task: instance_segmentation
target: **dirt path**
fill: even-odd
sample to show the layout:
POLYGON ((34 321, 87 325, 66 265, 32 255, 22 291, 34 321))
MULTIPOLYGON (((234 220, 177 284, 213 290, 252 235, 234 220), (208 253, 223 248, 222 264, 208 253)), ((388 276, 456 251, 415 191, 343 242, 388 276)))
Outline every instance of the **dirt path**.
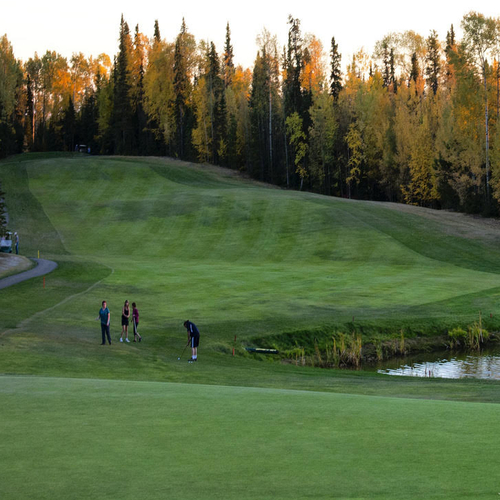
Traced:
POLYGON ((8 287, 29 279, 45 275, 51 272, 57 268, 57 263, 53 261, 42 259, 31 259, 37 263, 36 267, 24 272, 1 279, 0 280, 0 289, 8 287))

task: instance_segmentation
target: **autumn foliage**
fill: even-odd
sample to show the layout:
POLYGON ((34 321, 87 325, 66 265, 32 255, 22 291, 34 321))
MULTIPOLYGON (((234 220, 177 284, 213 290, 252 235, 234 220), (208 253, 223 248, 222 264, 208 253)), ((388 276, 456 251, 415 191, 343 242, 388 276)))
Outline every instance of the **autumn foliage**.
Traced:
POLYGON ((500 21, 472 11, 462 19, 463 40, 456 40, 453 26, 442 41, 434 30, 425 37, 412 31, 388 34, 374 44, 373 55, 361 50, 342 69, 338 41, 333 38, 327 48, 312 34, 302 34, 299 19, 288 17, 289 36, 285 46, 280 46, 276 37, 264 30, 257 40, 257 52, 253 68, 245 68, 235 63, 229 23, 221 52, 211 41, 197 41, 183 20, 179 34, 171 42, 162 38, 157 21, 151 39, 137 28, 132 32, 122 16, 119 28, 119 49, 113 60, 104 53, 95 58, 76 53, 68 60, 52 50, 23 62, 17 60, 6 35, 0 38, 0 157, 24 151, 85 150, 94 154, 167 155, 190 161, 207 162, 242 171, 257 179, 293 189, 305 189, 335 196, 400 202, 417 205, 496 215, 500 198, 500 21))

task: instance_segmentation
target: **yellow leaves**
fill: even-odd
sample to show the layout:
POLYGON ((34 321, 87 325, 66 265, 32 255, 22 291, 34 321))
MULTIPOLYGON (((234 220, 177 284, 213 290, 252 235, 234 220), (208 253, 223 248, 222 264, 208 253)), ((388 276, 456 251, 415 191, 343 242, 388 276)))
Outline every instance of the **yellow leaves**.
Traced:
POLYGON ((192 134, 193 145, 194 145, 198 153, 198 157, 201 162, 209 161, 212 144, 212 137, 210 131, 210 117, 209 104, 207 100, 206 83, 205 77, 201 77, 198 82, 197 86, 195 87, 193 99, 197 110, 197 125, 192 134))
POLYGON ((434 169, 434 149, 432 146, 432 138, 425 120, 417 129, 410 148, 409 170, 410 182, 406 185, 401 186, 404 199, 407 204, 420 205, 427 205, 439 198, 436 175, 434 169))
POLYGON ((289 143, 293 147, 295 156, 294 161, 296 167, 296 171, 303 180, 307 175, 307 171, 303 163, 303 161, 307 153, 308 147, 306 135, 303 130, 303 122, 297 112, 296 112, 286 118, 286 128, 289 139, 289 143))
POLYGON ((354 180, 358 185, 361 180, 362 173, 361 168, 362 164, 365 159, 363 137, 357 123, 350 123, 349 130, 346 136, 346 142, 350 151, 350 154, 348 162, 349 174, 346 179, 347 183, 351 184, 354 180))
POLYGON ((311 92, 317 93, 321 90, 324 83, 325 75, 323 46, 320 40, 313 35, 312 35, 307 45, 307 57, 306 57, 304 69, 301 76, 301 86, 311 92))
POLYGON ((250 95, 250 91, 252 79, 252 73, 250 69, 245 69, 240 65, 236 67, 231 86, 235 94, 244 93, 247 100, 249 99, 250 95))

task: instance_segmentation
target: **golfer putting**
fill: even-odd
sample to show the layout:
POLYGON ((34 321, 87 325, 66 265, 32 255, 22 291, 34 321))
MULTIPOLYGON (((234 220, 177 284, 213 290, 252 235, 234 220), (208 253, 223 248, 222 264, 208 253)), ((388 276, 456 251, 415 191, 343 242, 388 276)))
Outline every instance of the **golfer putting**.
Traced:
POLYGON ((188 340, 188 346, 190 343, 192 350, 192 356, 189 362, 191 363, 197 361, 197 349, 199 345, 200 334, 198 329, 195 324, 187 320, 184 322, 184 326, 187 330, 188 340))

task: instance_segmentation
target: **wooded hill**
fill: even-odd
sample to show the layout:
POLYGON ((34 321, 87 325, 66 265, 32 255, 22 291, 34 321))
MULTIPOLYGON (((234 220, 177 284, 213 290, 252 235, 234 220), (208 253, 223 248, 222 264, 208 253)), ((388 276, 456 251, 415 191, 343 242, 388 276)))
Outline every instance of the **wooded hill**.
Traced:
POLYGON ((0 157, 24 151, 74 151, 78 144, 93 153, 113 155, 167 155, 186 160, 211 163, 247 172, 251 177, 293 189, 305 189, 335 196, 392 201, 485 214, 497 214, 500 195, 500 41, 500 21, 472 11, 462 18, 463 40, 457 40, 452 25, 443 41, 434 30, 425 37, 412 31, 388 34, 375 43, 374 54, 358 51, 343 71, 342 59, 334 36, 326 48, 313 34, 302 34, 300 20, 290 16, 287 44, 281 48, 276 37, 264 30, 257 42, 258 48, 253 69, 237 66, 228 23, 224 47, 219 54, 213 42, 197 41, 184 22, 174 41, 162 39, 157 21, 151 39, 137 28, 132 32, 122 15, 119 30, 119 47, 113 62, 105 53, 95 58, 76 53, 68 60, 52 50, 23 62, 17 60, 6 34, 0 40, 0 157))

